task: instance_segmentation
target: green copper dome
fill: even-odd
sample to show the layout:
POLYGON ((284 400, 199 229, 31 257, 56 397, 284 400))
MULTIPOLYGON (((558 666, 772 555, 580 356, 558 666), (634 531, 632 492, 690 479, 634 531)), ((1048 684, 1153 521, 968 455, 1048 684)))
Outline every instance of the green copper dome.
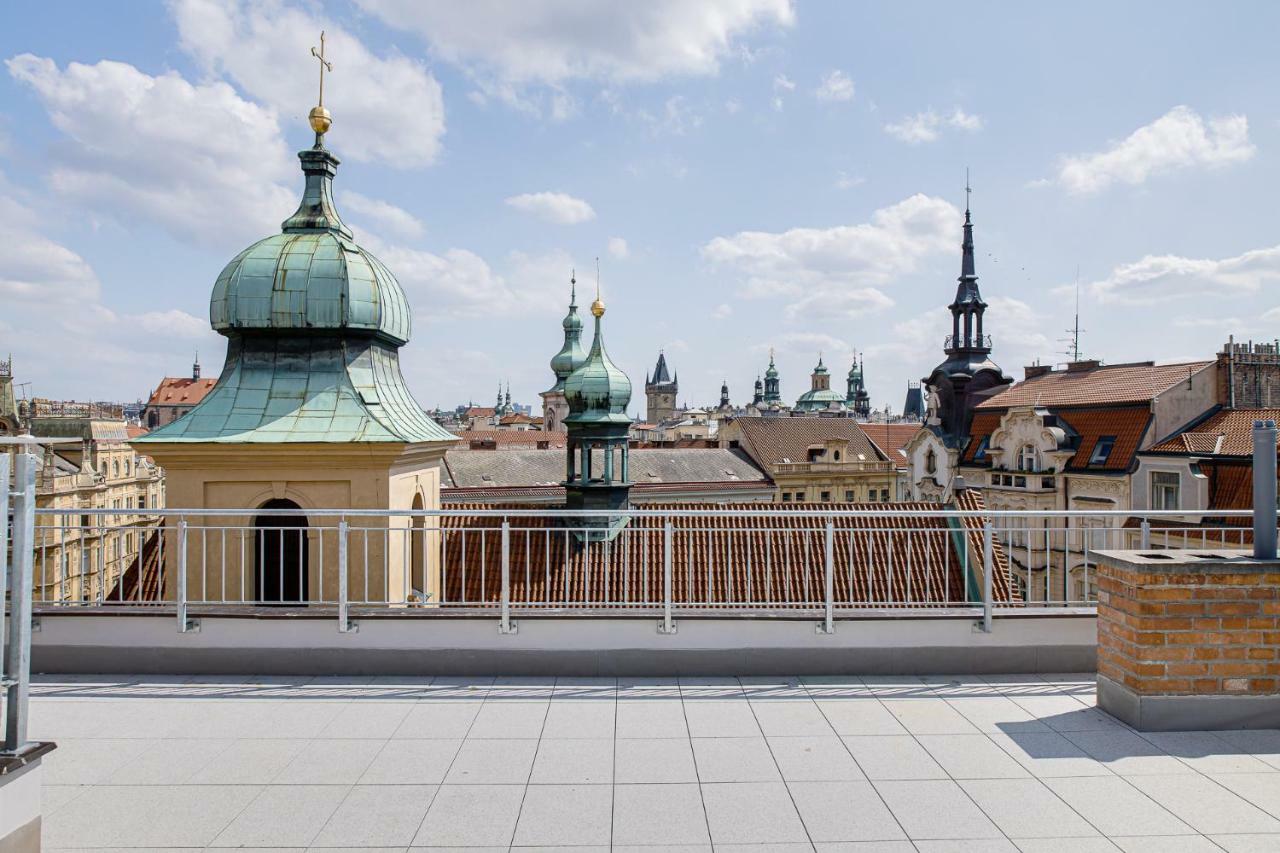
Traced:
POLYGON ((610 361, 604 346, 601 321, 604 311, 604 304, 598 299, 590 306, 595 319, 595 333, 593 343, 585 361, 565 379, 564 388, 570 413, 565 420, 566 424, 629 423, 630 419, 626 413, 631 397, 631 383, 625 373, 610 361))
POLYGON ((556 377, 556 382, 551 391, 563 391, 564 383, 568 376, 586 361, 587 356, 580 344, 582 321, 577 312, 576 297, 576 282, 571 279, 571 300, 568 313, 563 320, 564 342, 562 348, 551 360, 550 366, 556 377))
POLYGON ((282 224, 282 233, 262 239, 235 257, 217 277, 210 303, 210 323, 220 334, 259 330, 363 331, 397 345, 407 343, 411 332, 411 314, 405 294, 395 278, 380 261, 353 241, 351 232, 342 222, 333 203, 332 184, 339 161, 318 143, 316 147, 298 153, 307 182, 299 209, 282 224))

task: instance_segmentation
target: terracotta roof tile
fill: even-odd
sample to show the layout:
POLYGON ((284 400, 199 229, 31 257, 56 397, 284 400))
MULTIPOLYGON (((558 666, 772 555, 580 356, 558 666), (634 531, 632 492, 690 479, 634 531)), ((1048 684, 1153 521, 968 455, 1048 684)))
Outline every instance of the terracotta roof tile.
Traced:
POLYGON ((147 405, 174 405, 193 406, 201 402, 217 382, 216 378, 193 379, 189 377, 165 377, 151 395, 147 405))
POLYGON ((548 444, 547 449, 564 450, 567 437, 565 433, 536 430, 519 431, 515 430, 467 430, 454 433, 461 441, 473 443, 482 442, 492 442, 500 449, 535 449, 542 441, 548 444))
POLYGON ((860 423, 863 431, 877 446, 886 456, 897 463, 905 463, 904 448, 909 441, 922 427, 917 423, 879 424, 875 423, 860 423))
POLYGON ((1150 451, 1166 453, 1188 453, 1202 455, 1252 456, 1252 429, 1254 420, 1280 420, 1280 409, 1224 409, 1188 429, 1152 447, 1150 451))
POLYGON ((890 457, 873 443, 859 423, 850 418, 760 417, 739 419, 742 431, 742 447, 762 466, 769 467, 786 462, 806 462, 808 447, 833 439, 845 439, 849 441, 848 454, 855 460, 860 454, 868 461, 886 461, 890 457))
MULTIPOLYGON (((677 604, 688 602, 729 608, 757 603, 806 609, 823 600, 825 520, 780 508, 769 516, 726 515, 673 518, 673 597, 677 604)), ((510 535, 511 599, 517 606, 525 602, 566 606, 597 606, 616 601, 656 603, 662 602, 663 517, 635 518, 614 541, 580 548, 572 534, 551 517, 512 518, 510 535)), ((901 518, 851 515, 834 517, 835 601, 856 604, 944 603, 965 600, 965 566, 981 554, 980 520, 967 518, 967 556, 956 550, 959 542, 943 517, 910 518, 911 534, 901 518)), ((501 567, 500 517, 445 517, 445 603, 496 602, 500 596, 501 567)), ((1006 555, 996 542, 995 598, 1006 602, 1011 596, 1006 555)), ((884 509, 884 505, 806 504, 804 510, 884 509)), ((959 503, 965 509, 982 509, 981 496, 969 489, 959 503)), ((903 510, 935 510, 937 504, 903 503, 903 510)), ((760 510, 759 503, 724 506, 725 509, 760 510)), ((645 509, 687 509, 689 504, 653 505, 645 509)))
MULTIPOLYGON (((1052 414, 1078 434, 1077 450, 1067 463, 1067 471, 1125 471, 1131 467, 1151 418, 1150 410, 1146 405, 1085 408, 1052 408, 1052 414), (1089 464, 1098 441, 1105 437, 1114 437, 1113 449, 1102 464, 1089 464)), ((971 440, 965 451, 963 459, 965 464, 990 464, 990 458, 975 461, 975 455, 983 438, 990 439, 1005 413, 1001 411, 981 411, 976 413, 971 426, 971 440)))
POLYGON ((1047 407, 1148 402, 1199 372, 1214 365, 1210 360, 1177 364, 1155 365, 1148 363, 1103 366, 1088 370, 1055 370, 1017 383, 979 404, 978 409, 1003 409, 1015 406, 1039 405, 1047 407))

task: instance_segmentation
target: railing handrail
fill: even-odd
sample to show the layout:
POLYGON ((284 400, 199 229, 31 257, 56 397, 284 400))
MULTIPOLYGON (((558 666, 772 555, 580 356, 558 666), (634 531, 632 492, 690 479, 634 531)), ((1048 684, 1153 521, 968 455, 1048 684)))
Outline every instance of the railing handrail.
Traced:
POLYGON ((647 509, 639 507, 611 511, 567 509, 547 506, 523 508, 485 508, 479 507, 426 509, 282 508, 172 508, 140 510, 136 508, 64 508, 42 507, 36 509, 36 516, 146 516, 156 518, 255 516, 356 517, 558 517, 575 518, 626 517, 631 518, 676 517, 772 517, 784 514, 790 518, 864 517, 939 518, 1078 518, 1121 517, 1186 519, 1190 517, 1253 517, 1253 509, 1143 510, 999 510, 995 509, 965 510, 940 506, 936 509, 906 509, 895 503, 887 503, 885 509, 800 509, 801 504, 761 503, 762 509, 647 509))

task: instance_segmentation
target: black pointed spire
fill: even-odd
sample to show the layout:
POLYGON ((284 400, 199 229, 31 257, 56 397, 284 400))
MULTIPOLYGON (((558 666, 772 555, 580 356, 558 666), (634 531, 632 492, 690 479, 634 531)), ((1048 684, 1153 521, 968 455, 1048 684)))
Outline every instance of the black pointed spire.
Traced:
POLYGON ((983 315, 987 306, 981 297, 975 268, 974 253, 973 228, 970 207, 971 190, 966 169, 966 205, 962 244, 962 267, 955 298, 949 308, 953 316, 953 330, 946 342, 945 351, 949 354, 964 352, 986 353, 990 351, 990 341, 983 331, 983 315))

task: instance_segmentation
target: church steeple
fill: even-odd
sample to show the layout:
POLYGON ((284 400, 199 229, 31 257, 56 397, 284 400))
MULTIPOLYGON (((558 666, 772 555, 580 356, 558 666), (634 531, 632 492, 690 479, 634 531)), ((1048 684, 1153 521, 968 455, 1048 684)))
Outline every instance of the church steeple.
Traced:
POLYGON ((967 354, 988 354, 991 350, 991 342, 983 328, 983 318, 987 305, 981 297, 975 268, 973 230, 969 201, 971 190, 966 176, 966 206, 962 245, 962 267, 955 298, 949 308, 953 318, 952 334, 947 338, 944 349, 948 355, 967 354))

